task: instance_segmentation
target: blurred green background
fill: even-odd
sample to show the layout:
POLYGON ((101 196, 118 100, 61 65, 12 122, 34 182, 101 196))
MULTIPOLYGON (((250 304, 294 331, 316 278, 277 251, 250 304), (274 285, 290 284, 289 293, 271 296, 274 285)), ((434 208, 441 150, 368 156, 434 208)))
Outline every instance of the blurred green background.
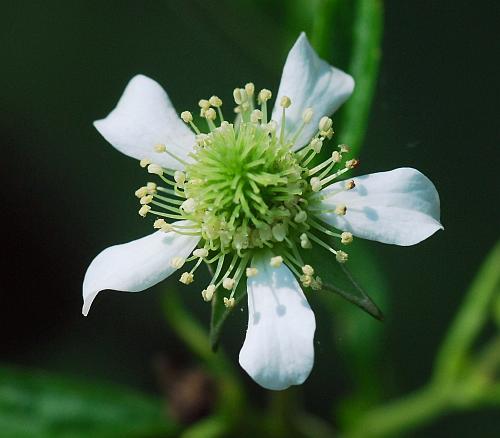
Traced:
MULTIPOLYGON (((87 318, 81 317, 81 284, 86 267, 102 248, 150 233, 150 223, 139 218, 133 191, 144 183, 145 175, 135 161, 118 153, 104 141, 90 123, 112 110, 129 79, 138 72, 152 77, 165 87, 178 111, 196 108, 197 99, 215 94, 229 102, 233 88, 249 81, 276 91, 286 53, 301 30, 313 31, 319 2, 213 1, 76 1, 2 2, 0 21, 0 145, 3 156, 0 188, 3 202, 0 361, 10 369, 0 372, 0 436, 175 436, 196 420, 210 418, 217 409, 217 385, 208 365, 189 349, 163 317, 163 291, 179 289, 187 308, 192 309, 204 328, 208 327, 209 309, 200 299, 198 287, 180 289, 174 278, 143 294, 101 293, 87 318), (41 379, 35 370, 77 379, 77 384, 41 379), (90 423, 101 417, 109 429, 92 430, 90 423), (163 430, 162 412, 166 410, 170 426, 163 430), (11 429, 11 421, 24 426, 11 429)), ((318 428, 335 433, 360 409, 409 393, 428 382, 436 352, 479 267, 499 236, 498 71, 495 56, 498 51, 498 3, 493 1, 395 1, 384 1, 384 25, 379 76, 361 155, 360 174, 408 166, 418 168, 434 182, 441 196, 443 231, 416 247, 402 248, 373 243, 357 246, 361 256, 351 264, 387 315, 382 325, 354 308, 356 316, 336 297, 310 299, 318 320, 315 367, 306 384, 284 396, 272 394, 255 385, 236 364, 246 325, 246 309, 234 313, 223 336, 222 346, 256 412, 272 412, 278 418, 299 404, 318 428), (362 401, 348 403, 356 393, 362 401)), ((403 436, 500 436, 499 406, 445 414, 403 436)), ((343 48, 333 34, 348 35, 353 22, 348 7, 326 26, 334 29, 325 54, 333 64, 349 72, 349 35, 343 48)), ((270 423, 267 436, 279 436, 281 426, 270 423)), ((485 338, 496 330, 488 324, 480 335, 485 338)), ((336 141, 343 140, 341 128, 336 141)))

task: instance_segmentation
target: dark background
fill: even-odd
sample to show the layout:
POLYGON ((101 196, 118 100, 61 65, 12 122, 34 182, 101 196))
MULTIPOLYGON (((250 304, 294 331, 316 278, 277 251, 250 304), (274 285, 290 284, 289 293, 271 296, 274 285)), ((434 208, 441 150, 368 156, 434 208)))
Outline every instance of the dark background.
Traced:
MULTIPOLYGON (((136 162, 118 153, 99 136, 90 123, 111 111, 129 79, 138 72, 149 75, 165 87, 178 111, 194 108, 199 98, 217 94, 228 101, 233 88, 248 81, 276 90, 287 50, 301 29, 284 29, 278 6, 260 8, 250 2, 210 2, 192 1, 135 1, 3 2, 0 16, 0 119, 2 230, 2 273, 0 277, 0 357, 1 363, 34 367, 67 374, 109 380, 155 393, 161 393, 153 363, 164 354, 180 367, 196 363, 163 320, 158 287, 144 294, 101 293, 87 318, 81 317, 81 284, 86 267, 101 249, 148 234, 151 226, 136 215, 137 205, 133 192, 146 178, 136 162)), ((361 173, 414 166, 430 177, 440 192, 444 230, 416 247, 400 248, 370 242, 369 246, 382 265, 390 289, 390 310, 386 309, 383 365, 391 371, 385 374, 384 399, 416 389, 428 380, 434 355, 478 267, 499 236, 498 129, 498 7, 495 1, 396 1, 385 1, 385 24, 380 75, 363 152, 361 173)), ((304 387, 305 406, 323 416, 329 415, 327 405, 349 392, 350 383, 341 360, 332 347, 317 347, 316 367, 304 387)), ((498 409, 474 413, 450 415, 421 430, 416 436, 473 436, 479 427, 487 437, 500 430, 498 409)), ((244 314, 222 341, 234 362, 244 336, 244 314)), ((208 310, 200 301, 195 287, 188 299, 202 320, 208 323, 208 310)), ((257 401, 267 395, 243 376, 257 401)))

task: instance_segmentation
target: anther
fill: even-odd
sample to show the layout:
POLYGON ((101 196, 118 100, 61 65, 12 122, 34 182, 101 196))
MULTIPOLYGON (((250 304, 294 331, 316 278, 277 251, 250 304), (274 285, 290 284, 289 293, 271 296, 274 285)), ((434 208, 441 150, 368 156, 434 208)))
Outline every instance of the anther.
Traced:
POLYGON ((270 98, 271 100, 272 95, 271 91, 267 89, 263 89, 259 92, 258 97, 259 104, 260 103, 267 102, 270 98))
POLYGON ((353 239, 353 237, 352 233, 348 232, 342 232, 341 235, 341 243, 346 245, 352 243, 353 239))
POLYGON ((302 275, 300 278, 300 280, 304 287, 310 287, 313 281, 313 279, 311 276, 307 275, 302 275))
POLYGON ((209 101, 205 99, 200 99, 202 100, 199 100, 198 104, 200 108, 206 110, 210 107, 210 103, 209 101))
POLYGON ((154 147, 154 151, 158 153, 161 153, 166 152, 166 146, 163 144, 156 144, 154 147))
POLYGON ((338 145, 338 147, 341 153, 349 153, 350 151, 350 147, 346 144, 342 144, 338 145))
POLYGON ((344 186, 346 190, 350 190, 354 188, 355 187, 355 183, 354 180, 349 180, 351 181, 347 181, 344 186))
POLYGON ((217 108, 222 106, 222 101, 219 97, 214 95, 209 100, 210 105, 217 108))
POLYGON ((196 203, 194 199, 192 198, 187 198, 181 205, 181 209, 185 211, 185 212, 189 214, 194 212, 196 207, 196 203))
POLYGON ((235 300, 232 296, 231 298, 224 297, 224 299, 223 301, 226 308, 233 308, 235 305, 235 300))
POLYGON ((180 116, 183 121, 188 124, 189 122, 190 124, 193 120, 193 117, 191 112, 187 111, 183 111, 180 116))
POLYGON ((165 220, 163 219, 156 219, 153 224, 153 227, 156 229, 160 229, 167 224, 165 220))
POLYGON ((287 229, 285 225, 281 223, 277 223, 279 224, 275 224, 272 228, 272 234, 275 239, 279 242, 283 241, 285 238, 287 234, 287 229))
POLYGON ((322 151, 321 150, 323 144, 323 140, 319 138, 316 138, 311 141, 310 146, 313 149, 316 154, 318 154, 322 151))
POLYGON ((174 175, 174 179, 179 186, 182 186, 184 183, 186 179, 186 176, 184 172, 180 171, 175 171, 174 175))
POLYGON ((233 96, 234 100, 237 105, 241 105, 244 100, 240 88, 235 88, 233 91, 233 96))
POLYGON ((151 207, 148 205, 142 205, 138 212, 139 215, 143 217, 145 217, 150 210, 151 210, 151 207))
POLYGON ((222 285, 224 289, 229 290, 233 289, 233 288, 235 284, 235 280, 232 278, 228 277, 224 279, 222 285))
POLYGON ((307 124, 311 122, 312 118, 314 113, 312 108, 307 108, 304 112, 302 118, 303 118, 303 122, 307 124))
POLYGON ((331 129, 333 122, 331 118, 325 116, 321 118, 318 125, 319 129, 322 134, 322 136, 324 132, 325 134, 331 129))
POLYGON ((289 108, 291 105, 291 99, 287 96, 283 96, 280 101, 280 106, 283 108, 289 108))
POLYGON ((247 83, 245 86, 245 91, 248 97, 252 97, 254 95, 255 87, 253 83, 247 83))
POLYGON ((305 211, 301 210, 295 215, 294 220, 297 223, 302 223, 306 221, 307 219, 307 214, 305 211))
POLYGON ((313 276, 314 274, 314 269, 309 265, 304 265, 302 268, 302 272, 306 275, 313 276))
POLYGON ((212 284, 205 289, 201 292, 202 297, 205 302, 207 302, 211 301, 215 292, 215 286, 212 284))
POLYGON ((350 160, 346 161, 345 166, 345 168, 352 169, 358 166, 359 164, 359 160, 355 159, 350 160))
POLYGON ((139 161, 141 162, 139 163, 142 168, 146 168, 150 163, 151 165, 151 160, 150 160, 146 158, 143 159, 139 161))
POLYGON ((270 259, 270 266, 274 267, 272 268, 277 268, 281 266, 283 262, 283 260, 282 256, 275 256, 270 259))
POLYGON ((148 194, 148 190, 147 187, 143 186, 144 187, 141 187, 135 191, 135 195, 137 198, 141 198, 147 195, 148 194))
POLYGON ((303 249, 309 249, 313 246, 312 245, 306 233, 304 233, 300 235, 300 244, 303 249))
POLYGON ((320 290, 323 288, 323 284, 322 280, 319 276, 315 276, 317 277, 312 281, 311 286, 312 289, 316 291, 320 290))
POLYGON ((199 248, 193 251, 193 255, 196 257, 202 258, 206 258, 208 256, 209 252, 206 248, 199 248))
POLYGON ((338 204, 335 208, 334 212, 335 212, 336 215, 343 216, 346 214, 347 210, 347 208, 345 204, 338 204))
POLYGON ((310 179, 310 183, 312 191, 316 192, 320 191, 322 187, 321 181, 318 177, 314 177, 310 179))
POLYGON ((142 197, 141 196, 140 203, 141 205, 145 205, 151 203, 153 200, 153 196, 151 195, 147 195, 142 197))
POLYGON ((153 182, 148 182, 146 186, 146 187, 148 194, 155 194, 157 189, 157 184, 153 182))
POLYGON ((348 259, 348 254, 343 251, 339 250, 340 251, 337 251, 335 255, 337 262, 341 263, 345 263, 348 259))
POLYGON ((340 162, 342 158, 341 154, 337 151, 333 151, 331 156, 333 164, 334 163, 338 163, 340 162))
POLYGON ((260 119, 261 121, 263 115, 261 110, 256 109, 254 110, 253 110, 250 116, 250 119, 252 123, 258 123, 260 119))
POLYGON ((176 256, 172 258, 170 262, 170 266, 175 269, 180 269, 185 263, 185 259, 182 257, 176 256))
POLYGON ((216 111, 212 108, 207 108, 204 113, 204 117, 208 120, 210 120, 212 121, 216 119, 216 111))
POLYGON ((182 283, 187 285, 191 284, 194 280, 194 276, 192 273, 188 272, 184 272, 181 276, 179 280, 182 283))
POLYGON ((149 164, 147 168, 148 172, 152 174, 157 174, 155 175, 162 176, 163 174, 163 169, 160 165, 154 164, 149 164))
POLYGON ((249 277, 253 277, 257 275, 258 275, 258 269, 253 267, 249 267, 251 268, 246 268, 246 276, 249 277))

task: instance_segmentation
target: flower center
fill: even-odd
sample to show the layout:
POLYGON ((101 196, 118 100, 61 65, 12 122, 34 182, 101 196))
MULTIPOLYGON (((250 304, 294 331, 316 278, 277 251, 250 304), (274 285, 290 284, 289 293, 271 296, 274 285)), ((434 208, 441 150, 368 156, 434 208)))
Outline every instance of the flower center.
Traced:
MULTIPOLYGON (((321 288, 321 280, 314 276, 314 269, 302 261, 300 250, 311 248, 314 242, 333 253, 339 262, 347 261, 347 254, 328 245, 316 234, 321 233, 340 239, 342 245, 352 242, 352 234, 332 231, 318 216, 323 212, 345 215, 347 207, 342 204, 335 205, 334 211, 325 210, 320 203, 325 196, 319 192, 341 175, 357 165, 357 160, 350 160, 339 166, 348 147, 341 144, 324 162, 314 163, 325 141, 333 136, 332 119, 323 116, 318 124, 318 131, 307 146, 296 152, 294 146, 303 129, 313 119, 313 108, 305 108, 301 125, 293 134, 285 135, 286 110, 292 103, 288 97, 283 97, 279 103, 282 109, 281 123, 267 120, 267 102, 271 97, 271 92, 265 89, 260 91, 257 99, 261 109, 254 109, 254 84, 248 84, 243 88, 234 90, 237 116, 234 125, 225 121, 221 110, 222 101, 216 96, 199 101, 200 115, 205 118, 210 131, 203 134, 194 123, 192 114, 186 111, 181 114, 182 120, 190 125, 196 134, 196 143, 187 161, 175 156, 166 145, 155 145, 155 153, 168 153, 184 166, 184 171, 170 171, 146 159, 140 165, 161 178, 166 186, 149 183, 135 192, 142 205, 139 214, 144 217, 149 213, 159 216, 153 226, 161 231, 200 236, 200 246, 187 261, 175 256, 170 263, 178 270, 187 262, 197 260, 192 270, 182 274, 180 281, 187 284, 194 280, 194 272, 203 260, 209 263, 218 263, 211 283, 201 294, 208 302, 218 286, 232 291, 230 297, 223 300, 228 307, 234 305, 233 295, 241 277, 257 275, 256 268, 247 267, 254 251, 263 248, 270 248, 275 255, 270 261, 271 266, 279 266, 284 261, 306 287, 321 288), (218 127, 214 122, 218 117, 220 122, 218 127), (165 219, 178 221, 169 224, 165 219)), ((340 191, 352 189, 355 184, 350 180, 340 191)))

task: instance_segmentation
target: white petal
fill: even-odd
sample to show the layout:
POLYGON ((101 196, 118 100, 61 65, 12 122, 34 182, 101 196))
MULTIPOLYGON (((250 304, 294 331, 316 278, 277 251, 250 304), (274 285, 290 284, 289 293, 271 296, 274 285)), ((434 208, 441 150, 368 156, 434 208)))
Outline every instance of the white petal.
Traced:
MULTIPOLYGON (((172 274, 176 270, 170 266, 171 259, 176 256, 187 258, 199 242, 199 237, 181 235, 173 232, 169 233, 159 231, 145 237, 123 244, 110 247, 102 251, 91 263, 86 272, 83 285, 83 295, 84 303, 82 313, 86 316, 97 294, 101 291, 107 289, 130 292, 142 291, 156 284, 172 274)), ((182 221, 177 224, 187 223, 186 221, 182 221)))
POLYGON ((292 103, 290 107, 286 109, 286 116, 285 131, 287 135, 293 135, 302 124, 302 116, 305 109, 309 107, 313 108, 314 115, 311 121, 304 129, 295 144, 294 149, 298 149, 308 143, 318 129, 318 123, 321 117, 330 115, 340 107, 352 93, 354 86, 354 81, 352 77, 338 69, 331 66, 326 62, 318 57, 304 33, 302 33, 288 54, 283 71, 280 85, 272 115, 272 119, 280 123, 281 119, 282 109, 279 104, 282 96, 288 96, 292 103))
POLYGON ((356 236, 385 243, 406 246, 416 244, 430 236, 438 230, 443 228, 440 222, 440 205, 439 196, 432 182, 424 175, 414 168, 399 168, 391 171, 376 173, 358 177, 353 179, 356 185, 354 189, 334 194, 334 192, 343 188, 345 182, 336 183, 322 190, 320 194, 331 196, 323 201, 322 209, 334 209, 337 204, 345 204, 347 208, 346 216, 338 216, 333 213, 324 213, 320 215, 322 220, 343 231, 349 231, 356 236))
POLYGON ((106 140, 122 153, 139 160, 147 158, 164 167, 174 169, 182 169, 182 165, 168 154, 155 152, 153 147, 157 144, 165 144, 171 151, 182 159, 187 160, 187 154, 192 148, 195 143, 194 135, 177 114, 167 94, 157 82, 143 75, 138 75, 131 79, 126 88, 115 109, 104 119, 93 122, 96 128, 106 140))
POLYGON ((313 340, 315 329, 315 317, 297 281, 291 271, 283 264, 278 268, 274 268, 269 265, 271 253, 254 257, 252 266, 258 268, 258 275, 247 279, 249 321, 245 340, 239 356, 240 364, 257 383, 267 389, 280 390, 303 383, 310 373, 314 360, 313 340))

